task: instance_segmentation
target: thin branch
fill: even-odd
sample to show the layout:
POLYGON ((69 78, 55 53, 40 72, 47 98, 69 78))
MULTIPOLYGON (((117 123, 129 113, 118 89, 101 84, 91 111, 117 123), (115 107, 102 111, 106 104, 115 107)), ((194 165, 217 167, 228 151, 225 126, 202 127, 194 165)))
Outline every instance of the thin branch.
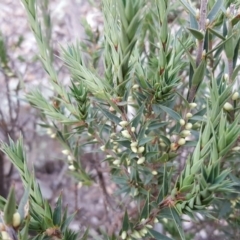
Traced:
MULTIPOLYGON (((205 32, 206 28, 206 24, 207 10, 207 6, 208 0, 202 0, 201 2, 200 13, 199 26, 199 30, 205 32)), ((199 64, 200 64, 202 56, 203 50, 204 38, 203 40, 199 40, 197 56, 196 61, 196 66, 197 68, 199 64)))

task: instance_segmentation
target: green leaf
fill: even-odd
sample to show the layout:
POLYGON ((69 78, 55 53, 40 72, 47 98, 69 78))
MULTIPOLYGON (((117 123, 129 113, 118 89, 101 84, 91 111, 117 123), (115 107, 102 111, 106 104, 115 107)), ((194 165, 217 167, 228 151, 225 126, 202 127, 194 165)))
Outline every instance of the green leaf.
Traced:
POLYGON ((173 239, 168 237, 164 235, 159 232, 156 231, 152 229, 148 229, 149 235, 155 239, 162 240, 173 240, 173 239))
POLYGON ((168 192, 169 192, 169 188, 168 185, 169 187, 169 182, 167 168, 165 163, 164 166, 164 173, 162 187, 163 185, 163 193, 164 197, 167 196, 168 192))
POLYGON ((5 224, 9 225, 11 226, 13 222, 13 216, 16 211, 16 206, 15 193, 14 186, 11 186, 10 191, 8 195, 7 202, 4 208, 4 218, 5 224))
POLYGON ((21 199, 18 207, 18 211, 21 217, 21 219, 24 219, 24 217, 26 213, 25 214, 25 209, 27 208, 29 197, 29 189, 25 189, 24 194, 21 199))
POLYGON ((202 32, 192 28, 187 28, 190 32, 196 39, 201 40, 204 38, 204 34, 202 32))
POLYGON ((192 29, 196 29, 197 31, 198 27, 198 23, 196 18, 195 15, 193 15, 190 11, 190 26, 192 29))
POLYGON ((190 62, 191 67, 194 69, 196 68, 196 65, 191 53, 189 51, 184 44, 180 39, 178 39, 183 48, 184 48, 185 52, 187 55, 190 62))
POLYGON ((144 206, 142 210, 140 219, 147 219, 149 216, 150 211, 149 196, 149 192, 148 192, 146 200, 144 206))
POLYGON ((240 70, 240 65, 239 65, 236 67, 235 68, 232 75, 232 80, 234 81, 236 77, 237 77, 240 70))
POLYGON ((189 12, 194 16, 196 16, 195 10, 194 9, 191 5, 190 3, 185 0, 180 0, 180 1, 187 11, 189 12))
POLYGON ((124 218, 123 217, 122 231, 128 231, 128 230, 130 226, 130 224, 127 211, 125 211, 124 218))
POLYGON ((170 108, 167 107, 162 105, 159 105, 160 108, 170 116, 177 121, 179 121, 181 118, 181 116, 176 112, 170 108))
POLYGON ((172 217, 172 218, 174 221, 176 227, 182 240, 183 240, 187 239, 185 238, 185 234, 184 234, 182 226, 182 222, 176 210, 172 208, 170 208, 171 213, 172 217))
POLYGON ((30 220, 30 216, 28 216, 25 221, 25 223, 24 227, 21 231, 22 235, 21 233, 21 238, 19 239, 26 240, 28 239, 29 231, 30 220))
POLYGON ((200 161, 195 162, 191 168, 191 174, 196 174, 199 170, 201 167, 203 161, 202 160, 198 160, 200 161))
POLYGON ((6 203, 6 199, 1 196, 0 197, 0 210, 2 211, 3 210, 6 203))
POLYGON ((190 185, 185 185, 178 191, 182 193, 184 192, 187 192, 192 189, 193 185, 192 184, 190 185))
POLYGON ((118 125, 121 120, 120 118, 110 112, 99 105, 97 105, 97 106, 106 117, 111 121, 118 125))
POLYGON ((206 56, 208 56, 218 49, 220 48, 230 40, 233 36, 233 33, 232 35, 223 41, 222 41, 215 47, 211 50, 206 53, 206 56))
POLYGON ((198 69, 195 69, 192 79, 192 86, 198 86, 203 80, 206 68, 206 61, 203 59, 200 63, 198 67, 196 68, 198 69))
POLYGON ((155 137, 143 137, 145 138, 141 138, 138 143, 139 146, 141 146, 153 140, 155 137))
MULTIPOLYGON (((89 229, 87 227, 87 229, 84 234, 81 238, 81 240, 87 240, 88 238, 89 229)), ((66 240, 67 240, 67 239, 66 238, 66 240)))
POLYGON ((222 7, 224 2, 222 1, 224 0, 217 0, 214 5, 213 7, 208 14, 207 19, 211 20, 209 21, 212 22, 218 15, 218 14, 222 7))
POLYGON ((145 105, 143 102, 142 105, 138 110, 137 114, 136 115, 131 121, 133 127, 137 128, 140 121, 142 117, 144 109, 145 109, 145 105))
POLYGON ((219 209, 220 207, 218 214, 218 218, 220 219, 227 218, 229 214, 230 214, 232 210, 231 207, 231 203, 230 201, 226 199, 227 200, 218 200, 220 201, 219 204, 219 209))
POLYGON ((159 120, 154 121, 150 122, 150 124, 148 126, 148 130, 154 130, 158 129, 161 130, 159 129, 165 126, 168 125, 168 122, 159 122, 159 120))
POLYGON ((56 226, 60 226, 61 222, 62 214, 61 215, 62 207, 62 195, 60 195, 56 204, 56 206, 53 213, 53 224, 56 226))
POLYGON ((209 31, 214 35, 223 40, 225 40, 225 37, 223 36, 217 31, 212 28, 208 28, 209 31))
POLYGON ((225 43, 225 51, 226 55, 229 60, 232 60, 234 55, 234 47, 235 47, 234 43, 234 39, 233 37, 229 37, 229 39, 228 37, 225 43))
POLYGON ((78 211, 75 211, 74 213, 69 216, 69 217, 65 219, 66 220, 62 222, 61 230, 64 232, 66 231, 70 223, 71 223, 78 211))
POLYGON ((233 18, 232 21, 232 26, 236 25, 240 20, 240 14, 239 14, 233 18))

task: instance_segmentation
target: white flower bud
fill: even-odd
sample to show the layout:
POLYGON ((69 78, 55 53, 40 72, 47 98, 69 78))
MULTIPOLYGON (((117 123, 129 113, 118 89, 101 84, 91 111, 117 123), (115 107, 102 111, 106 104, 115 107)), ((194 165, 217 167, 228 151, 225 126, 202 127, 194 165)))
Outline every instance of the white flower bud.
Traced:
POLYGON ((133 142, 129 145, 132 147, 137 147, 138 143, 139 142, 133 142))
POLYGON ((162 147, 166 147, 166 144, 165 143, 161 141, 159 145, 162 147))
POLYGON ((131 127, 131 131, 134 132, 135 132, 136 128, 135 127, 131 127))
POLYGON ((173 151, 176 151, 178 147, 179 146, 175 143, 171 143, 170 149, 173 151))
POLYGON ((110 112, 114 112, 116 110, 111 106, 110 105, 109 110, 110 112))
POLYGON ((152 173, 152 175, 157 175, 159 173, 155 170, 153 170, 152 173))
POLYGON ((198 128, 202 126, 201 125, 199 122, 197 122, 192 126, 196 129, 198 128))
POLYGON ((126 158, 126 161, 127 165, 130 165, 131 162, 129 158, 126 158))
POLYGON ((184 138, 180 138, 178 141, 178 145, 182 146, 183 145, 187 142, 186 141, 184 138))
POLYGON ((113 161, 113 164, 116 165, 120 165, 121 162, 120 159, 117 159, 113 161))
POLYGON ((205 58, 206 56, 206 50, 204 49, 202 53, 202 58, 205 58))
POLYGON ((67 157, 69 162, 72 162, 74 160, 72 156, 71 155, 67 155, 69 156, 67 157))
POLYGON ((56 137, 56 133, 54 133, 50 135, 50 138, 55 138, 56 137))
POLYGON ((138 231, 134 230, 132 234, 131 235, 132 237, 138 239, 142 239, 142 237, 139 233, 138 231))
POLYGON ((138 159, 137 164, 139 164, 139 165, 145 162, 145 157, 142 157, 138 159))
POLYGON ((123 231, 121 235, 121 238, 124 240, 125 240, 127 236, 127 232, 125 231, 123 231))
POLYGON ((192 123, 187 123, 185 127, 186 130, 188 130, 192 129, 192 123))
POLYGON ((163 222, 167 224, 168 223, 168 219, 166 218, 161 219, 163 220, 163 222))
POLYGON ((116 133, 111 133, 110 136, 111 138, 115 138, 116 137, 116 133))
POLYGON ((106 149, 105 145, 101 146, 100 149, 101 151, 105 151, 106 149))
POLYGON ((134 192, 133 196, 137 196, 139 193, 138 189, 135 189, 134 192))
POLYGON ((191 135, 191 131, 189 130, 183 130, 181 133, 182 136, 185 137, 190 136, 191 135))
POLYGON ((197 48, 199 46, 199 42, 196 38, 195 43, 197 48))
POLYGON ((232 100, 237 100, 239 98, 239 94, 240 93, 236 92, 232 95, 232 100))
POLYGON ((143 238, 146 234, 145 231, 146 230, 142 229, 139 231, 139 233, 143 238))
POLYGON ((148 229, 144 227, 141 231, 143 231, 146 235, 148 233, 148 229))
POLYGON ((240 151, 240 146, 235 146, 237 147, 232 148, 233 151, 240 151))
POLYGON ((154 218, 154 223, 158 223, 160 221, 156 218, 154 218))
POLYGON ((106 155, 106 158, 112 158, 112 155, 106 155))
POLYGON ((64 155, 68 155, 69 154, 69 150, 65 149, 66 150, 62 150, 62 152, 64 155))
POLYGON ((46 132, 49 136, 50 135, 53 133, 52 129, 48 128, 46 132))
POLYGON ((184 119, 180 119, 179 122, 181 126, 184 126, 185 124, 185 120, 184 119))
POLYGON ((68 169, 72 171, 76 170, 77 169, 73 166, 75 165, 70 165, 69 164, 68 169))
POLYGON ((21 217, 19 213, 17 212, 16 211, 13 215, 13 223, 12 224, 14 228, 16 228, 20 226, 21 221, 21 217))
POLYGON ((148 228, 152 229, 154 227, 152 225, 148 224, 144 225, 148 228))
POLYGON ((136 90, 137 88, 138 90, 139 86, 140 85, 137 84, 133 85, 132 89, 136 90))
POLYGON ((119 125, 122 127, 126 127, 129 123, 126 121, 122 121, 118 123, 120 124, 119 125))
POLYGON ((6 231, 2 231, 1 233, 2 237, 3 240, 11 240, 10 236, 9 235, 6 231))
POLYGON ((226 11, 226 17, 228 17, 229 18, 231 14, 229 6, 226 11))
POLYGON ((29 214, 29 202, 28 200, 24 207, 24 218, 26 218, 29 214))
POLYGON ((143 153, 145 149, 144 146, 142 146, 138 148, 137 153, 143 153))
POLYGON ((209 19, 206 19, 205 23, 207 27, 209 25, 210 21, 209 19))
POLYGON ((224 74, 224 80, 227 81, 229 80, 229 75, 228 74, 224 74))
POLYGON ((129 96, 127 100, 129 104, 130 103, 133 103, 134 101, 133 97, 131 96, 129 96))
POLYGON ((197 107, 197 103, 193 102, 189 104, 189 107, 192 109, 197 107))
POLYGON ((131 148, 132 152, 137 153, 138 151, 137 147, 131 146, 131 148))
POLYGON ((121 132, 123 137, 130 139, 131 137, 131 136, 128 132, 127 130, 124 130, 121 132))
POLYGON ((196 16, 195 17, 197 21, 200 19, 200 10, 198 9, 196 9, 196 16))
POLYGON ((186 118, 191 118, 193 116, 192 113, 188 112, 186 115, 186 118))
POLYGON ((119 147, 117 150, 117 153, 121 153, 122 151, 121 147, 120 149, 119 147))
POLYGON ((223 107, 224 109, 224 110, 228 111, 232 111, 234 109, 232 105, 228 102, 226 102, 223 107))

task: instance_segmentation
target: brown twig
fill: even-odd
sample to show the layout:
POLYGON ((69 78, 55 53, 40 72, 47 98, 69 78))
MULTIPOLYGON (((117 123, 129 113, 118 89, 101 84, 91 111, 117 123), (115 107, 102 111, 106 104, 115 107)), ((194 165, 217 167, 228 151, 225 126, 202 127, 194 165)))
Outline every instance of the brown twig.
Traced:
MULTIPOLYGON (((206 28, 206 22, 207 10, 207 6, 208 0, 202 0, 201 3, 200 11, 199 26, 199 30, 205 32, 206 28)), ((204 39, 198 41, 198 47, 196 59, 196 68, 199 66, 202 60, 203 52, 204 43, 204 39)), ((188 101, 191 102, 194 100, 198 87, 199 86, 193 85, 192 85, 189 90, 188 101)))
MULTIPOLYGON (((201 3, 200 11, 199 26, 199 30, 204 32, 206 29, 206 23, 207 9, 207 5, 208 1, 206 0, 202 0, 201 3)), ((200 40, 198 42, 198 45, 199 43, 198 48, 196 62, 196 67, 198 67, 201 61, 202 57, 203 49, 204 39, 200 40)))

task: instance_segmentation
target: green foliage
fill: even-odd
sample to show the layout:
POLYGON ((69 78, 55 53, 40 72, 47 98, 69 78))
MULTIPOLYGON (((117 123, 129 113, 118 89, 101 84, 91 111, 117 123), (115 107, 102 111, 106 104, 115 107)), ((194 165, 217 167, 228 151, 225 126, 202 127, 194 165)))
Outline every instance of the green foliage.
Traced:
MULTIPOLYGON (((132 217, 128 202, 121 201, 124 211, 121 229, 117 229, 112 236, 102 235, 107 239, 191 239, 195 233, 184 233, 184 214, 199 224, 215 219, 224 219, 228 229, 219 230, 223 236, 232 240, 239 228, 239 164, 239 151, 238 140, 240 133, 239 93, 235 89, 239 78, 240 14, 235 1, 220 0, 210 1, 202 0, 200 9, 196 9, 190 1, 182 0, 175 5, 170 1, 153 1, 103 0, 104 32, 93 32, 86 22, 84 24, 89 43, 81 42, 62 47, 62 58, 70 73, 71 85, 68 89, 62 85, 53 66, 49 42, 44 34, 37 15, 37 6, 35 0, 22 0, 26 10, 30 26, 37 41, 40 57, 54 90, 54 104, 50 103, 40 91, 33 91, 25 97, 33 106, 41 110, 45 125, 63 145, 63 153, 68 156, 70 173, 83 184, 90 186, 93 180, 86 172, 80 158, 87 151, 85 145, 96 145, 103 152, 98 162, 104 161, 108 163, 112 179, 118 187, 117 194, 128 196, 137 209, 132 217), (183 10, 189 14, 189 24, 180 17, 183 10), (163 227, 164 231, 160 232, 153 228, 158 221, 163 227), (179 10, 179 18, 173 20, 169 17, 179 10), (98 68, 102 60, 104 67, 104 75, 98 68), (98 49, 94 54, 93 49, 98 49)), ((49 239, 53 236, 63 239, 88 239, 88 231, 81 237, 69 230, 68 226, 74 215, 67 217, 66 212, 62 213, 61 195, 54 209, 42 197, 40 188, 27 167, 21 138, 17 143, 1 144, 1 149, 10 159, 20 173, 29 200, 29 213, 27 217, 21 214, 22 228, 14 229, 21 239, 26 239, 28 229, 36 233, 35 239, 49 239)), ((8 200, 0 199, 0 207, 4 206, 4 224, 11 227, 15 206, 13 189, 11 189, 8 200)), ((51 22, 47 14, 44 18, 47 26, 51 22)))

